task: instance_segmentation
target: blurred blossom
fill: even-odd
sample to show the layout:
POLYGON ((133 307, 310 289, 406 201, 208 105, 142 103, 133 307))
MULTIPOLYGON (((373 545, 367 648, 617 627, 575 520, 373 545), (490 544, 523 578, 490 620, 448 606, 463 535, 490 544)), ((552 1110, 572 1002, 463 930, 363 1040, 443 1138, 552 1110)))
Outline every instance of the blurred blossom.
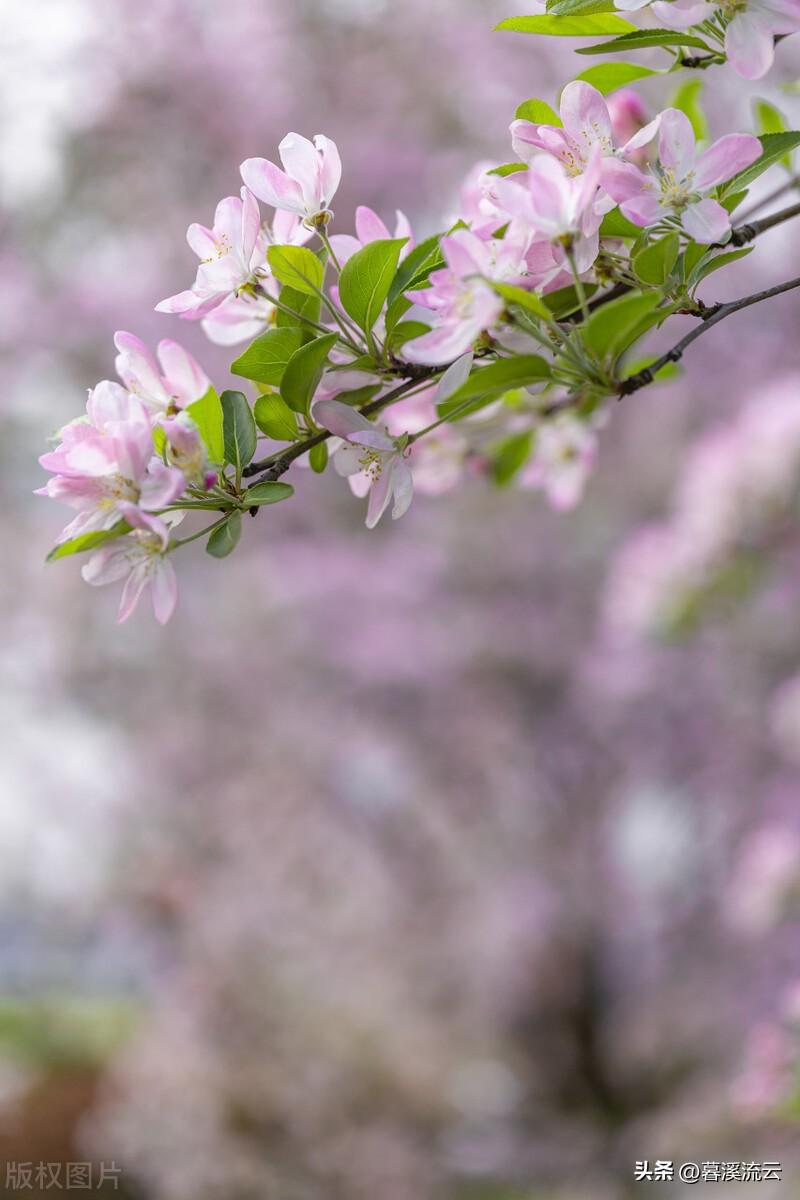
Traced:
MULTIPOLYGON (((469 214, 477 224, 496 221, 496 185, 484 171, 509 156, 508 120, 531 93, 551 102, 575 62, 571 46, 489 32, 494 21, 532 6, 496 0, 404 0, 401 21, 384 0, 146 0, 113 8, 97 0, 5 4, 1 49, 0 403, 3 418, 0 744, 0 969, 19 1006, 40 994, 136 1004, 135 1033, 105 1066, 24 1069, 22 1034, 0 1077, 11 1159, 30 1157, 21 1093, 32 1095, 41 1138, 66 1081, 83 1083, 70 1154, 115 1158, 148 1200, 226 1200, 235 1195, 386 1200, 540 1193, 553 1200, 617 1200, 644 1145, 702 1159, 711 1143, 738 1146, 746 1115, 748 1156, 772 1158, 773 1108, 791 1097, 790 1068, 797 1061, 795 924, 800 851, 794 818, 799 584, 796 504, 800 465, 794 309, 777 303, 767 319, 741 312, 681 377, 618 409, 613 436, 596 450, 592 428, 555 425, 518 489, 489 490, 483 459, 467 458, 458 424, 411 449, 415 505, 368 542, 361 507, 331 478, 315 480, 315 499, 253 523, 225 571, 200 552, 187 561, 181 624, 165 632, 138 616, 116 631, 116 596, 84 593, 77 560, 55 581, 42 561, 59 519, 30 497, 40 445, 74 414, 89 384, 109 373, 112 332, 133 327, 148 346, 176 336, 222 386, 230 357, 193 325, 152 311, 197 269, 183 230, 239 187, 238 164, 273 152, 286 129, 327 130, 347 161, 333 231, 349 236, 361 204, 392 226, 398 204, 420 239, 436 229, 468 171, 469 214), (538 489, 576 500, 592 461, 591 497, 571 513, 551 513, 538 489)), ((734 269, 731 296, 764 285, 777 260, 795 262, 797 246, 779 231, 734 269)), ((430 394, 387 413, 393 438, 435 420, 430 394)), ((215 342, 261 328, 268 311, 216 313, 215 342)), ((618 139, 646 119, 625 91, 607 99, 618 139)), ((724 79, 709 115, 735 108, 745 126, 751 97, 724 79)), ((648 112, 668 101, 665 80, 644 82, 648 112)), ((797 128, 799 100, 764 88, 797 128)), ((800 1164, 795 1138, 783 1153, 785 1177, 800 1164)), ((726 298, 712 276, 707 301, 726 298)))

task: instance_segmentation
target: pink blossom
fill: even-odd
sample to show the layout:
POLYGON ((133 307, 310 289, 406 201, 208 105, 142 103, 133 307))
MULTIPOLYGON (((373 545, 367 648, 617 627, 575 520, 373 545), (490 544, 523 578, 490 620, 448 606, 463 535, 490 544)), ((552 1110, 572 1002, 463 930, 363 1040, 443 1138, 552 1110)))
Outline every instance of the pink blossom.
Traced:
POLYGON ((527 170, 498 181, 498 193, 502 205, 511 216, 525 223, 537 234, 556 248, 556 262, 563 262, 568 248, 573 255, 577 270, 582 273, 589 269, 597 256, 599 244, 598 231, 601 218, 595 207, 600 179, 601 149, 598 144, 591 152, 590 160, 579 174, 573 176, 559 160, 544 155, 536 158, 527 170))
MULTIPOLYGON (((800 0, 740 0, 735 4, 714 4, 699 0, 657 0, 652 5, 652 11, 659 23, 675 29, 685 29, 711 19, 719 15, 726 19, 724 44, 727 58, 736 74, 751 80, 762 78, 771 68, 774 58, 775 37, 800 32, 800 0)), ((632 11, 645 7, 647 0, 618 0, 617 9, 632 11)))
POLYGON ((41 465, 55 474, 38 493, 61 501, 79 512, 62 532, 59 542, 90 532, 108 530, 121 519, 128 519, 132 507, 152 511, 166 507, 180 496, 186 486, 182 472, 163 463, 154 453, 151 420, 142 402, 111 381, 102 381, 90 395, 87 405, 87 417, 73 422, 62 430, 58 448, 40 458, 41 465))
POLYGON ((554 508, 564 511, 574 508, 582 497, 586 482, 596 459, 596 436, 587 423, 569 414, 562 414, 542 423, 535 431, 534 451, 530 462, 521 475, 520 482, 523 487, 541 488, 554 508))
POLYGON ((115 363, 116 370, 129 392, 136 396, 152 414, 158 414, 185 407, 205 395, 211 385, 208 377, 193 357, 177 343, 168 339, 161 340, 157 348, 158 363, 141 339, 126 331, 119 331, 113 336, 118 353, 115 363))
POLYGON ((242 187, 240 197, 227 197, 217 205, 213 228, 193 223, 186 232, 189 245, 201 260, 192 288, 161 301, 155 311, 178 314, 185 319, 196 320, 206 316, 222 303, 226 297, 239 295, 242 289, 255 287, 268 274, 265 263, 267 238, 262 228, 257 201, 251 191, 242 187))
POLYGON ((672 108, 662 113, 659 131, 659 160, 654 168, 644 171, 633 164, 610 158, 602 161, 602 185, 619 205, 623 214, 635 224, 645 227, 666 219, 679 220, 686 234, 699 243, 706 244, 720 241, 730 230, 730 216, 717 201, 704 195, 748 166, 761 155, 761 145, 757 138, 743 134, 725 135, 698 156, 694 132, 689 119, 682 111, 672 108))
MULTIPOLYGON (((646 107, 638 93, 631 88, 622 88, 607 97, 606 101, 615 142, 629 143, 636 133, 645 128, 648 124, 646 107)), ((627 149, 625 153, 633 162, 646 157, 645 149, 634 146, 627 149)))
POLYGON ((181 471, 187 483, 208 490, 217 480, 217 471, 209 466, 207 448, 195 423, 188 413, 183 412, 161 424, 166 438, 165 456, 169 464, 181 471))
POLYGON ((340 156, 336 144, 324 135, 315 135, 313 141, 295 133, 289 133, 279 145, 279 153, 284 170, 264 158, 250 158, 241 164, 241 174, 245 183, 257 197, 267 204, 279 209, 294 213, 311 222, 329 212, 330 204, 339 186, 342 172, 340 156))
POLYGON ((182 514, 172 514, 169 523, 158 517, 142 512, 131 504, 125 511, 125 518, 132 527, 131 532, 94 552, 82 569, 82 577, 89 585, 100 586, 125 579, 117 620, 122 623, 133 613, 144 590, 149 587, 154 615, 159 624, 165 624, 173 614, 177 600, 177 581, 174 569, 167 556, 170 538, 170 526, 175 525, 182 514))
POLYGON ((447 268, 431 273, 429 288, 409 293, 409 298, 436 315, 433 331, 415 339, 402 348, 403 357, 410 362, 432 364, 449 363, 470 349, 478 336, 496 323, 503 310, 503 302, 486 280, 508 281, 528 286, 535 281, 528 277, 527 257, 532 235, 518 222, 512 224, 503 239, 482 239, 471 231, 462 229, 440 241, 447 268))
POLYGON ((536 151, 545 151, 558 159, 570 175, 577 175, 587 171, 596 154, 605 157, 617 154, 627 156, 644 146, 656 136, 659 118, 646 125, 636 125, 632 134, 619 150, 615 149, 613 120, 606 101, 598 90, 584 81, 577 80, 568 84, 563 91, 560 104, 561 127, 516 120, 511 125, 512 141, 515 152, 526 162, 531 163, 536 151))
POLYGON ((314 405, 313 416, 318 423, 346 442, 334 454, 334 465, 337 472, 344 477, 363 476, 369 496, 366 524, 368 528, 373 529, 393 500, 392 518, 397 519, 407 512, 413 497, 413 477, 405 460, 406 444, 404 439, 392 437, 386 427, 382 428, 371 422, 355 409, 335 400, 321 400, 314 405))
POLYGON ((359 206, 356 210, 355 220, 356 236, 339 234, 331 236, 330 241, 337 259, 342 265, 354 254, 368 244, 377 240, 406 238, 406 243, 401 252, 401 260, 406 257, 413 247, 414 243, 413 235, 409 220, 399 209, 396 213, 395 231, 393 235, 378 215, 371 209, 365 206, 359 206))

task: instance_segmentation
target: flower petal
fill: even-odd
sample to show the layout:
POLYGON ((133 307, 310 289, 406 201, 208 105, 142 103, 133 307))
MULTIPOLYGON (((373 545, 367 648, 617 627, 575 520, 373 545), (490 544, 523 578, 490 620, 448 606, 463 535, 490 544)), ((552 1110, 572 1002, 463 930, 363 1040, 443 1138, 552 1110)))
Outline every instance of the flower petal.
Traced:
POLYGON ((306 214, 306 207, 301 186, 271 162, 262 158, 250 158, 241 164, 240 171, 245 184, 259 200, 278 209, 282 209, 302 215, 306 214))
POLYGON ((695 175, 695 186, 702 192, 730 179, 739 172, 743 170, 761 156, 763 146, 755 136, 744 134, 731 134, 719 138, 698 158, 695 175))
POLYGON ((685 113, 675 108, 668 108, 662 113, 659 131, 659 159, 663 167, 673 172, 676 179, 683 180, 692 169, 695 161, 696 144, 694 132, 691 123, 685 113))
POLYGON ((725 35, 725 49, 728 60, 736 73, 742 77, 751 80, 759 79, 766 74, 772 65, 774 57, 774 41, 771 23, 756 15, 747 11, 736 14, 727 27, 725 35))
POLYGON ((730 216, 721 205, 711 198, 706 198, 687 207, 683 213, 682 224, 685 231, 695 241, 701 244, 708 244, 718 242, 723 239, 730 229, 730 216))

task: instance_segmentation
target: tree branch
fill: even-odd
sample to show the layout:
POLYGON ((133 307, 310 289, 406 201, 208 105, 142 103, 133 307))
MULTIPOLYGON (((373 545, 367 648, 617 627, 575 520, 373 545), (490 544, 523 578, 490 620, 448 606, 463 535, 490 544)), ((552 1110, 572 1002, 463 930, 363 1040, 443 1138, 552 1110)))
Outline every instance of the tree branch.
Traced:
POLYGON ((735 313, 760 302, 800 287, 800 277, 765 290, 722 305, 680 340, 675 346, 646 368, 621 382, 617 390, 618 398, 630 395, 653 382, 656 375, 665 365, 678 362, 687 348, 698 338, 721 321, 735 313))
MULTIPOLYGON (((321 430, 317 434, 296 443, 277 455, 257 462, 251 462, 242 472, 243 476, 250 477, 265 469, 265 472, 255 483, 276 481, 286 472, 294 461, 308 451, 328 440, 332 435, 328 430, 321 430)), ((382 397, 377 398, 357 410, 365 417, 373 416, 385 407, 402 398, 407 392, 416 387, 427 378, 433 378, 441 369, 432 366, 425 375, 407 380, 382 397)))

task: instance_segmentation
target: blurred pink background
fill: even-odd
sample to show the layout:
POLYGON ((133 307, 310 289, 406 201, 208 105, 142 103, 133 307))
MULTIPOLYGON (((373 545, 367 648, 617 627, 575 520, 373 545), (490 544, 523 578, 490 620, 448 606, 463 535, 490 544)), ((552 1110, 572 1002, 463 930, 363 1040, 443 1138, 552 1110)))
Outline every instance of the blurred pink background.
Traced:
MULTIPOLYGON (((224 387, 228 358, 193 326, 153 313, 155 302, 186 285, 194 269, 183 231, 239 186, 238 165, 246 155, 270 155, 287 129, 336 138, 346 167, 335 229, 349 233, 355 204, 407 211, 419 233, 434 232, 456 208, 459 184, 475 160, 511 158, 507 126, 523 98, 555 99, 561 84, 594 61, 573 55, 574 43, 491 33, 497 20, 527 7, 493 0, 137 0, 5 0, 0 58, 0 391, 3 578, 0 582, 0 1196, 14 1161, 115 1161, 125 1195, 153 1200, 610 1200, 632 1194, 635 1160, 782 1160, 782 1184, 708 1184, 697 1193, 790 1197, 797 1190, 800 1038, 800 617, 800 351, 797 302, 791 295, 734 318, 687 354, 684 374, 615 410, 585 504, 569 517, 552 514, 538 495, 471 484, 438 500, 418 498, 406 520, 366 533, 361 507, 337 478, 297 476, 298 500, 251 524, 233 559, 182 554, 180 613, 164 631, 143 612, 119 630, 114 596, 86 588, 75 562, 42 565, 60 525, 57 508, 33 496, 45 439, 81 409, 86 388, 113 372, 113 330, 181 339, 224 387)), ((770 97, 798 128, 797 47, 784 42, 771 78, 751 86, 719 69, 704 75, 713 132, 748 127, 753 97, 770 97)), ((797 235, 788 224, 763 237, 752 257, 706 284, 706 299, 724 300, 798 273, 797 235)), ((670 79, 641 88, 650 105, 668 102, 670 79)))

